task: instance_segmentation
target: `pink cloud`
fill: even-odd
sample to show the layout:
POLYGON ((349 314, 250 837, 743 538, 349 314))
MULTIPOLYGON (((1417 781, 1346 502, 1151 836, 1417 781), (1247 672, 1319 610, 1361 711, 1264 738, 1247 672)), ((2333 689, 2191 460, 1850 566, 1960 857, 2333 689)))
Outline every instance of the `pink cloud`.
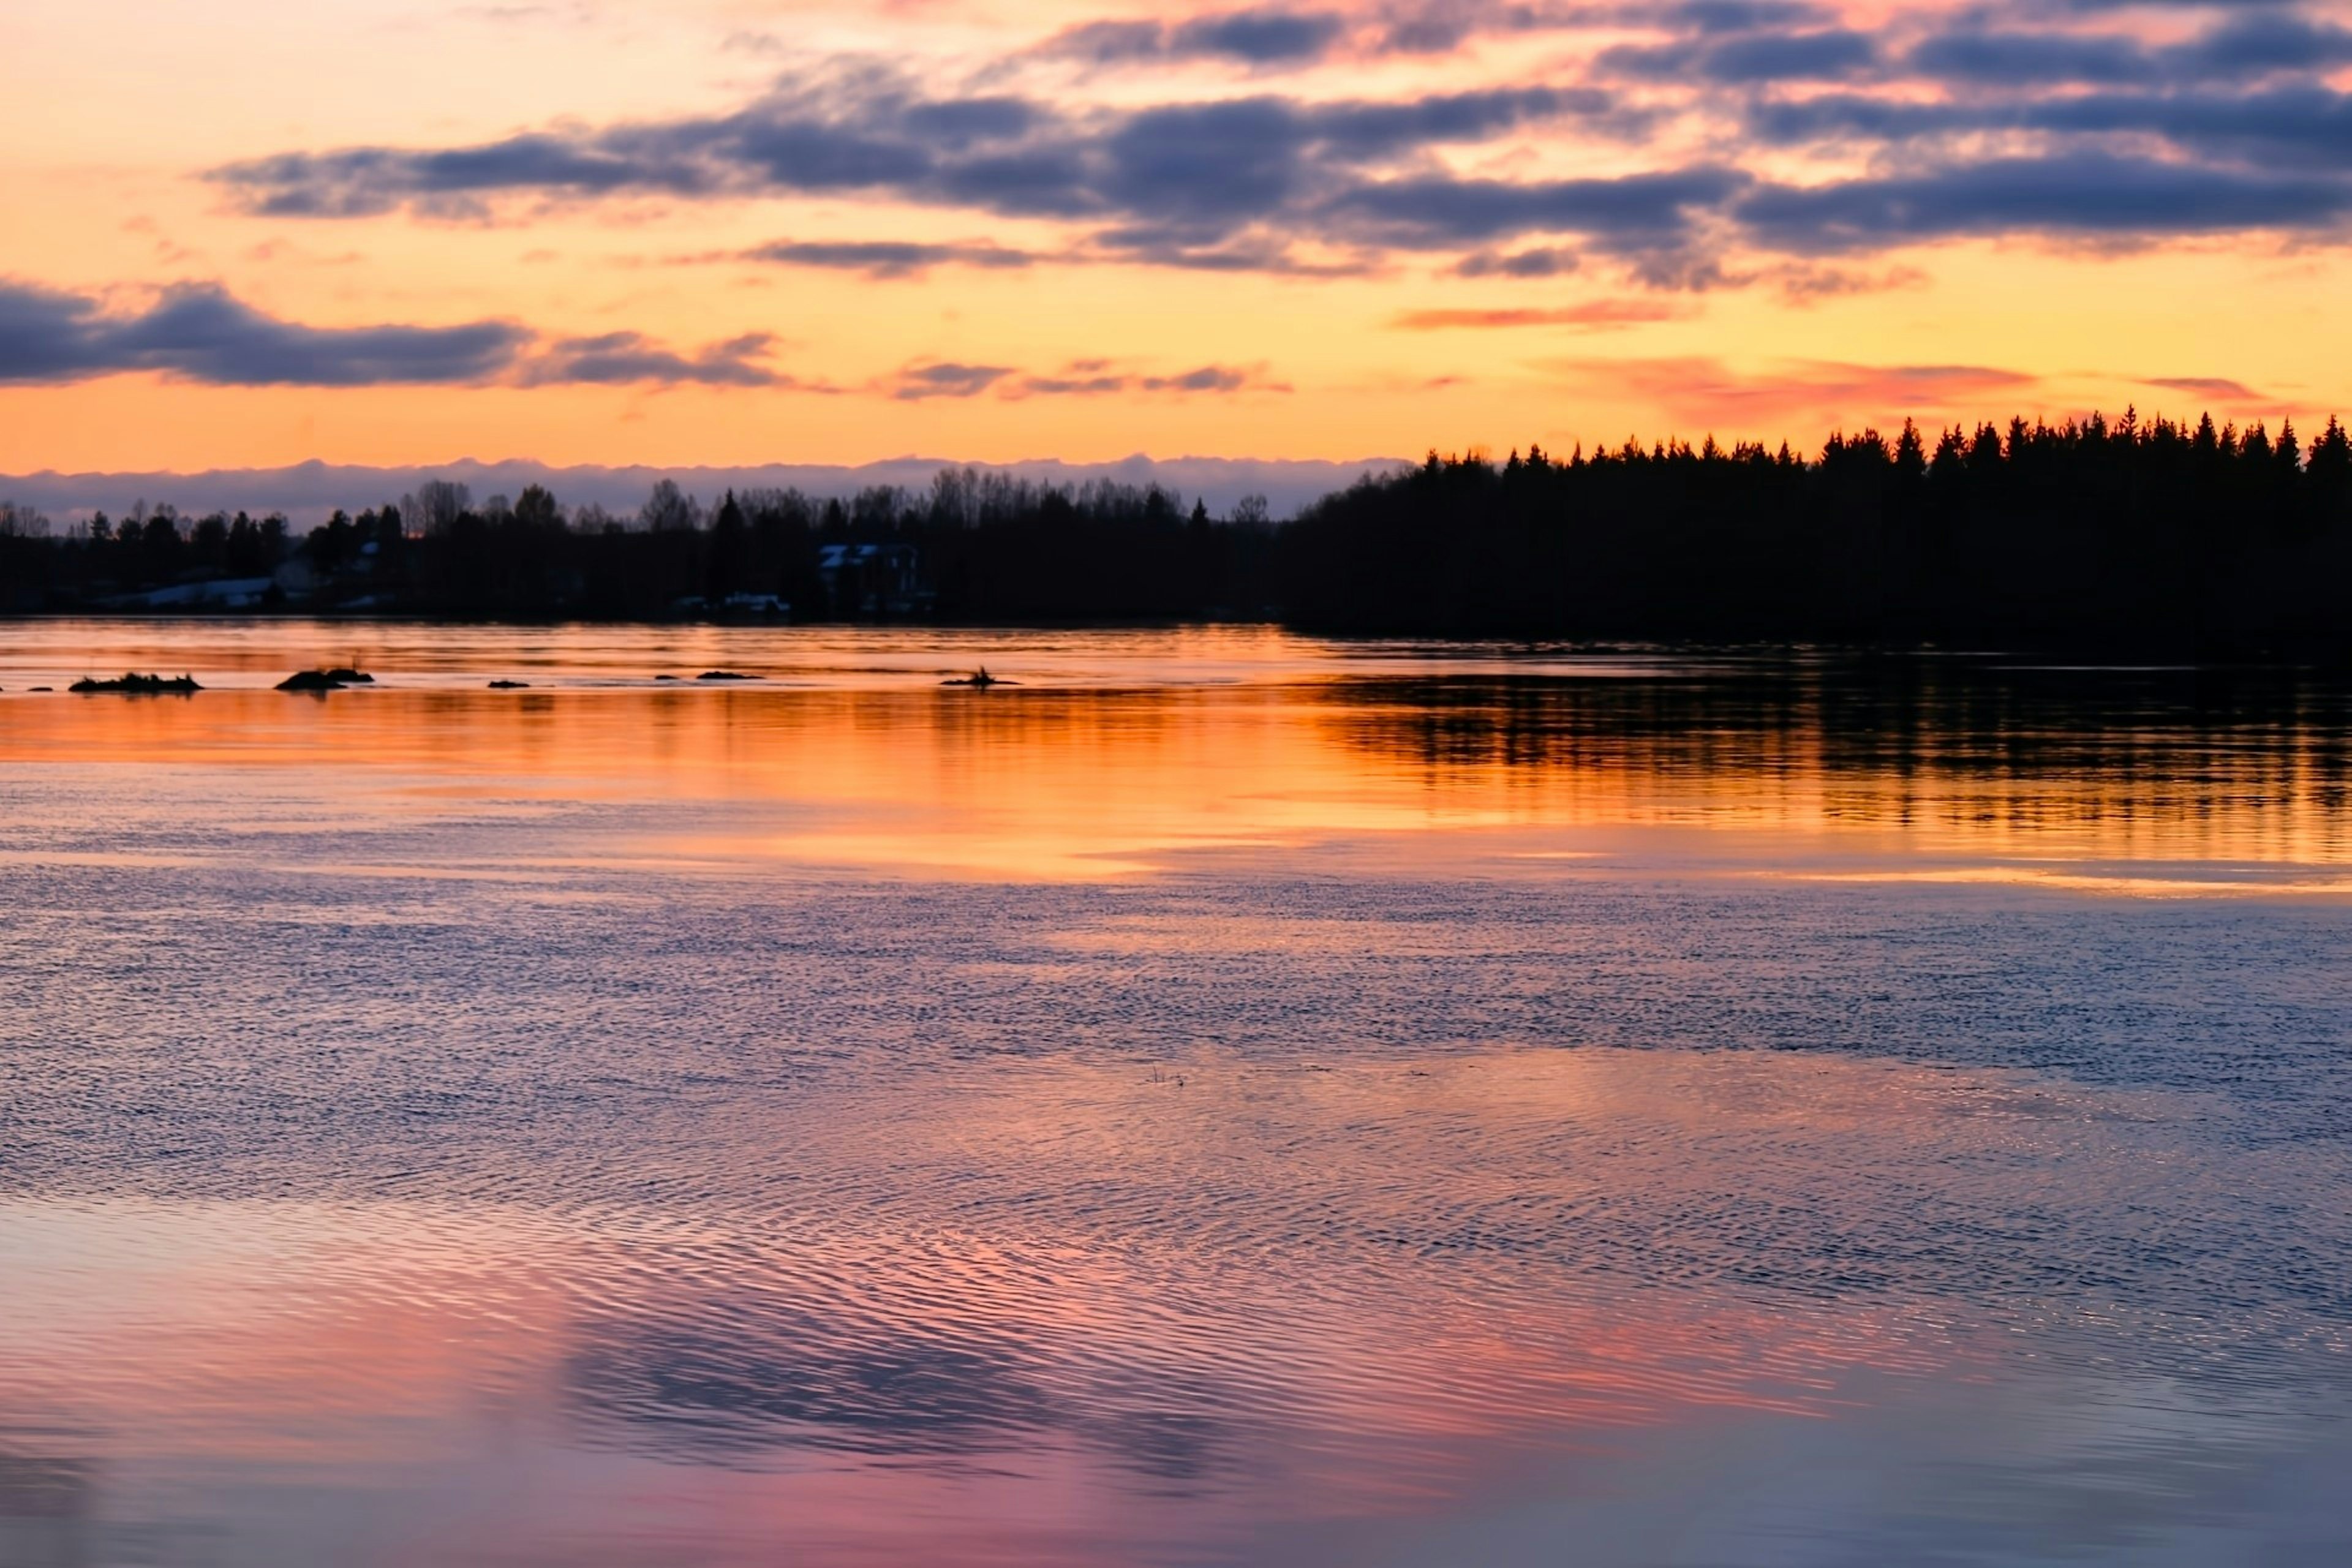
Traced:
POLYGON ((1793 361, 1758 372, 1738 371, 1709 356, 1679 356, 1618 360, 1571 359, 1542 362, 1539 367, 1586 393, 1655 411, 1679 430, 1724 429, 1748 435, 1867 425, 1897 426, 1908 416, 1928 422, 1976 414, 2008 413, 2010 401, 2039 384, 2036 376, 2011 369, 1967 365, 1866 365, 1836 362, 1793 361))
POLYGON ((1428 309, 1403 311, 1390 321, 1391 327, 1407 331, 1537 327, 1567 327, 1587 331, 1616 330, 1634 325, 1687 319, 1693 312, 1688 307, 1668 301, 1632 299, 1602 299, 1563 308, 1428 309))

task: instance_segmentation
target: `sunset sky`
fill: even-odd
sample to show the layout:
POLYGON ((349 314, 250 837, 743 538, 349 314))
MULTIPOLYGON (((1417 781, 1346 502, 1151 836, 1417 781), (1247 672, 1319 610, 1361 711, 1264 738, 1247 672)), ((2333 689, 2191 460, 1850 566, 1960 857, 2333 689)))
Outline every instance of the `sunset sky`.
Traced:
POLYGON ((525 458, 557 463, 857 462, 908 453, 985 461, 1181 454, 1333 458, 1711 432, 1812 443, 1831 426, 2121 408, 2306 422, 2352 409, 2352 4, 2123 5, 2086 0, 1901 6, 1714 0, 1658 6, 1480 0, 1193 9, 1074 0, 832 5, 687 0, 457 5, 405 0, 13 0, 0 14, 9 132, 0 151, 0 472, 525 458))

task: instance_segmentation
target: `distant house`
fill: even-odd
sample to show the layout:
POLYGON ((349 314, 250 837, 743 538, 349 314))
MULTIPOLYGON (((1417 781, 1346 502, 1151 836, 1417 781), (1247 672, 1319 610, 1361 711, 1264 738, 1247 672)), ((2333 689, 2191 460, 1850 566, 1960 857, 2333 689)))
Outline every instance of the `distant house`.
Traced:
POLYGON ((929 597, 919 585, 919 552, 914 545, 902 542, 862 543, 840 542, 820 545, 816 566, 835 614, 904 615, 919 609, 929 597))
POLYGON ((792 605, 776 594, 735 593, 716 600, 696 595, 682 596, 671 602, 673 614, 728 620, 756 620, 779 622, 790 619, 792 605))
POLYGON ((238 609, 257 607, 268 602, 277 583, 270 577, 213 579, 114 596, 101 601, 105 606, 120 608, 188 608, 238 609))

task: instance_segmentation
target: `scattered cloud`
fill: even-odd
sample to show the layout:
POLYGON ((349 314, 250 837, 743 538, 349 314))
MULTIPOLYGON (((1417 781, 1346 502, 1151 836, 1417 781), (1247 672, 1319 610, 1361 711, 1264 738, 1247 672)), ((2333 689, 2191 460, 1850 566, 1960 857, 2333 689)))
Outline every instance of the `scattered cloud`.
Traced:
POLYGON ((1104 362, 1079 362, 1059 375, 1027 375, 1007 388, 1008 395, 1100 395, 1140 393, 1176 395, 1255 392, 1286 394, 1293 390, 1289 384, 1269 379, 1263 366, 1241 367, 1210 363, 1175 374, 1118 373, 1110 371, 1104 362))
POLYGON ((1290 385, 1269 378, 1264 367, 1207 364, 1174 374, 1119 369, 1108 360, 1075 360, 1053 373, 1024 373, 1009 366, 922 361, 901 369, 887 385, 890 396, 909 402, 939 397, 967 398, 992 392, 1003 399, 1137 395, 1182 395, 1252 392, 1289 393, 1290 385))
POLYGON ((855 271, 875 279, 899 279, 918 276, 938 267, 953 265, 992 269, 1017 269, 1032 267, 1038 258, 1028 252, 986 244, 942 244, 899 241, 775 241, 734 254, 740 259, 782 266, 855 271))
POLYGON ((1016 373, 1010 367, 950 363, 919 363, 908 366, 898 372, 890 395, 906 402, 940 397, 963 398, 976 396, 1016 373))
POLYGON ((760 363, 774 344, 772 333, 751 333, 709 345, 690 355, 667 348, 637 332, 625 331, 593 336, 565 339, 552 342, 524 372, 528 384, 695 384, 740 387, 802 386, 760 363))

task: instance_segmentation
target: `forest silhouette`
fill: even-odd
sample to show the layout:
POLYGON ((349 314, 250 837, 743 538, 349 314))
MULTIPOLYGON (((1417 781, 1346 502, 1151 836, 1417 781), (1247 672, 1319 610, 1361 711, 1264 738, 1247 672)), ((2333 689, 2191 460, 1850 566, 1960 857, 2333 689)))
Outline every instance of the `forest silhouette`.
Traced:
POLYGON ((1282 601, 1289 620, 1320 630, 1654 639, 2149 647, 2197 652, 2342 652, 2344 595, 2352 584, 2352 439, 2334 418, 2305 451, 2292 431, 2141 421, 2130 411, 2121 418, 1947 428, 1930 448, 1910 423, 1891 441, 1874 430, 1831 437, 1816 460, 1754 445, 1636 444, 1560 461, 1535 449, 1500 463, 1433 456, 1412 474, 1363 484, 1318 503, 1284 533, 1282 601))
POLYGON ((883 487, 823 500, 793 489, 729 492, 709 510, 664 480, 633 518, 564 508, 543 488, 476 504, 462 486, 442 483, 294 536, 279 518, 182 518, 168 508, 58 530, 23 509, 0 506, 0 607, 16 613, 205 609, 493 618, 762 618, 990 622, 1276 619, 1318 632, 1552 639, 2036 647, 2344 658, 2352 643, 2341 605, 2352 581, 2352 439, 2335 419, 2305 447, 2293 431, 2140 418, 1949 427, 1931 443, 1916 428, 1832 435, 1811 459, 1781 447, 1664 441, 1583 453, 1440 456, 1325 498, 1279 524, 1251 497, 1222 519, 1158 486, 1060 486, 950 467, 922 491, 883 487))

